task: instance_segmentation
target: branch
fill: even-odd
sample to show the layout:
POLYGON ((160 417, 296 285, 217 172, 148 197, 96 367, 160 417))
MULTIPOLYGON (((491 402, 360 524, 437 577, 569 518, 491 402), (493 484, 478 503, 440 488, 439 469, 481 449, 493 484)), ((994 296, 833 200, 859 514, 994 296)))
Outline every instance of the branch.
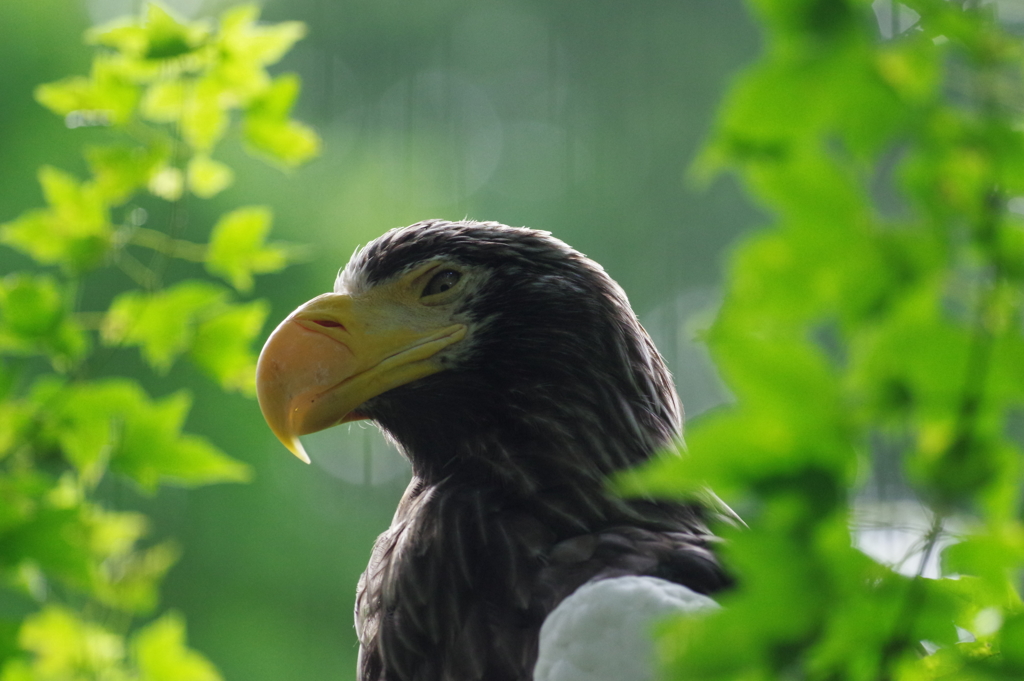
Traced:
POLYGON ((171 238, 162 232, 142 227, 134 227, 125 241, 130 244, 148 248, 169 257, 173 257, 194 262, 205 262, 207 258, 207 246, 184 240, 171 238))

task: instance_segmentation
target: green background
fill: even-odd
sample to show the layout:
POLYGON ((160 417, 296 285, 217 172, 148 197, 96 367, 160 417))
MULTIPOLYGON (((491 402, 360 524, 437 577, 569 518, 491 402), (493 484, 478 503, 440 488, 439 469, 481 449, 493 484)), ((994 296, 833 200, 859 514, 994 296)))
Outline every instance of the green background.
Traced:
MULTIPOLYGON (((304 20, 310 33, 274 71, 298 71, 304 81, 296 116, 317 128, 325 143, 322 157, 294 173, 282 173, 247 158, 231 141, 217 154, 238 169, 238 183, 212 201, 190 200, 188 238, 204 239, 217 215, 240 204, 267 204, 276 212, 275 238, 312 245, 309 261, 258 280, 255 295, 272 300, 271 326, 302 302, 326 290, 355 247, 393 227, 432 217, 482 219, 546 229, 602 263, 624 289, 676 372, 683 401, 691 417, 728 398, 693 335, 713 311, 725 251, 738 234, 762 220, 727 176, 703 188, 686 181, 687 169, 701 144, 731 75, 758 52, 758 35, 739 0, 556 3, 539 0, 400 2, 393 0, 293 0, 265 3, 265 20, 304 20)), ((115 351, 106 358, 107 373, 139 377, 155 397, 187 385, 197 398, 187 427, 254 467, 254 483, 195 490, 163 489, 156 498, 143 497, 126 483, 108 482, 100 497, 114 508, 140 508, 155 517, 157 537, 177 536, 185 554, 164 585, 164 605, 187 614, 191 644, 208 655, 230 679, 345 679, 354 677, 356 646, 351 617, 355 586, 375 536, 386 527, 408 476, 407 467, 369 426, 342 427, 305 440, 314 465, 305 467, 281 447, 266 428, 254 401, 224 394, 182 362, 165 378, 153 378, 133 351, 115 351)), ((79 39, 85 27, 133 8, 132 2, 65 0, 2 0, 0 9, 0 223, 42 203, 34 169, 45 162, 81 174, 78 148, 94 130, 70 130, 31 99, 35 85, 87 70, 90 52, 79 39)), ((86 279, 83 310, 104 310, 115 290, 129 283, 113 270, 86 279)), ((186 18, 216 15, 227 3, 192 1, 168 5, 186 18)), ((22 265, 19 255, 0 249, 0 275, 22 265)), ((188 263, 173 263, 168 282, 194 273, 188 263)))

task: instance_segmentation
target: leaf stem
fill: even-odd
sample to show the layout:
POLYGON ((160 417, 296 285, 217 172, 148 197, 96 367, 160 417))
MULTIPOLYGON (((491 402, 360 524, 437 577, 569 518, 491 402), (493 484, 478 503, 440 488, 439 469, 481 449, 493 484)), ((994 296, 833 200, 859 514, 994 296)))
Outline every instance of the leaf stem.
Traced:
POLYGON ((185 240, 173 238, 157 230, 141 227, 134 227, 126 241, 131 244, 148 248, 168 257, 173 257, 194 262, 205 262, 207 258, 207 246, 185 240))
POLYGON ((942 535, 946 516, 941 513, 936 513, 925 536, 926 543, 921 554, 921 559, 916 571, 907 588, 907 593, 886 644, 882 649, 879 664, 880 680, 889 681, 891 677, 887 670, 890 662, 904 649, 912 632, 913 623, 925 597, 924 584, 924 572, 938 544, 939 539, 942 535))

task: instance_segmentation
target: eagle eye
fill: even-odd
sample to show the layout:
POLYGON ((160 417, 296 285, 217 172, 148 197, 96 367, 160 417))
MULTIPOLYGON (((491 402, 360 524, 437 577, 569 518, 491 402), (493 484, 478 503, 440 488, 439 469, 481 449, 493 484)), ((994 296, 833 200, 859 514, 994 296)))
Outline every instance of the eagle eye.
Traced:
POLYGON ((422 292, 421 297, 425 297, 442 293, 449 290, 456 285, 461 278, 461 273, 450 269, 446 269, 439 272, 432 277, 422 292))

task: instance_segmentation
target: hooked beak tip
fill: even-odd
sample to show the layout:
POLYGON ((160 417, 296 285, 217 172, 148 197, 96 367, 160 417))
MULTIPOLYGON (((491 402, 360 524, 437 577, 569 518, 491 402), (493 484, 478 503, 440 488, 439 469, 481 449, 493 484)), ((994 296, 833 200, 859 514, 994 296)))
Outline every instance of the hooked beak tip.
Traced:
POLYGON ((301 443, 297 437, 293 437, 290 442, 284 442, 285 446, 298 458, 306 464, 310 464, 311 460, 301 443))

